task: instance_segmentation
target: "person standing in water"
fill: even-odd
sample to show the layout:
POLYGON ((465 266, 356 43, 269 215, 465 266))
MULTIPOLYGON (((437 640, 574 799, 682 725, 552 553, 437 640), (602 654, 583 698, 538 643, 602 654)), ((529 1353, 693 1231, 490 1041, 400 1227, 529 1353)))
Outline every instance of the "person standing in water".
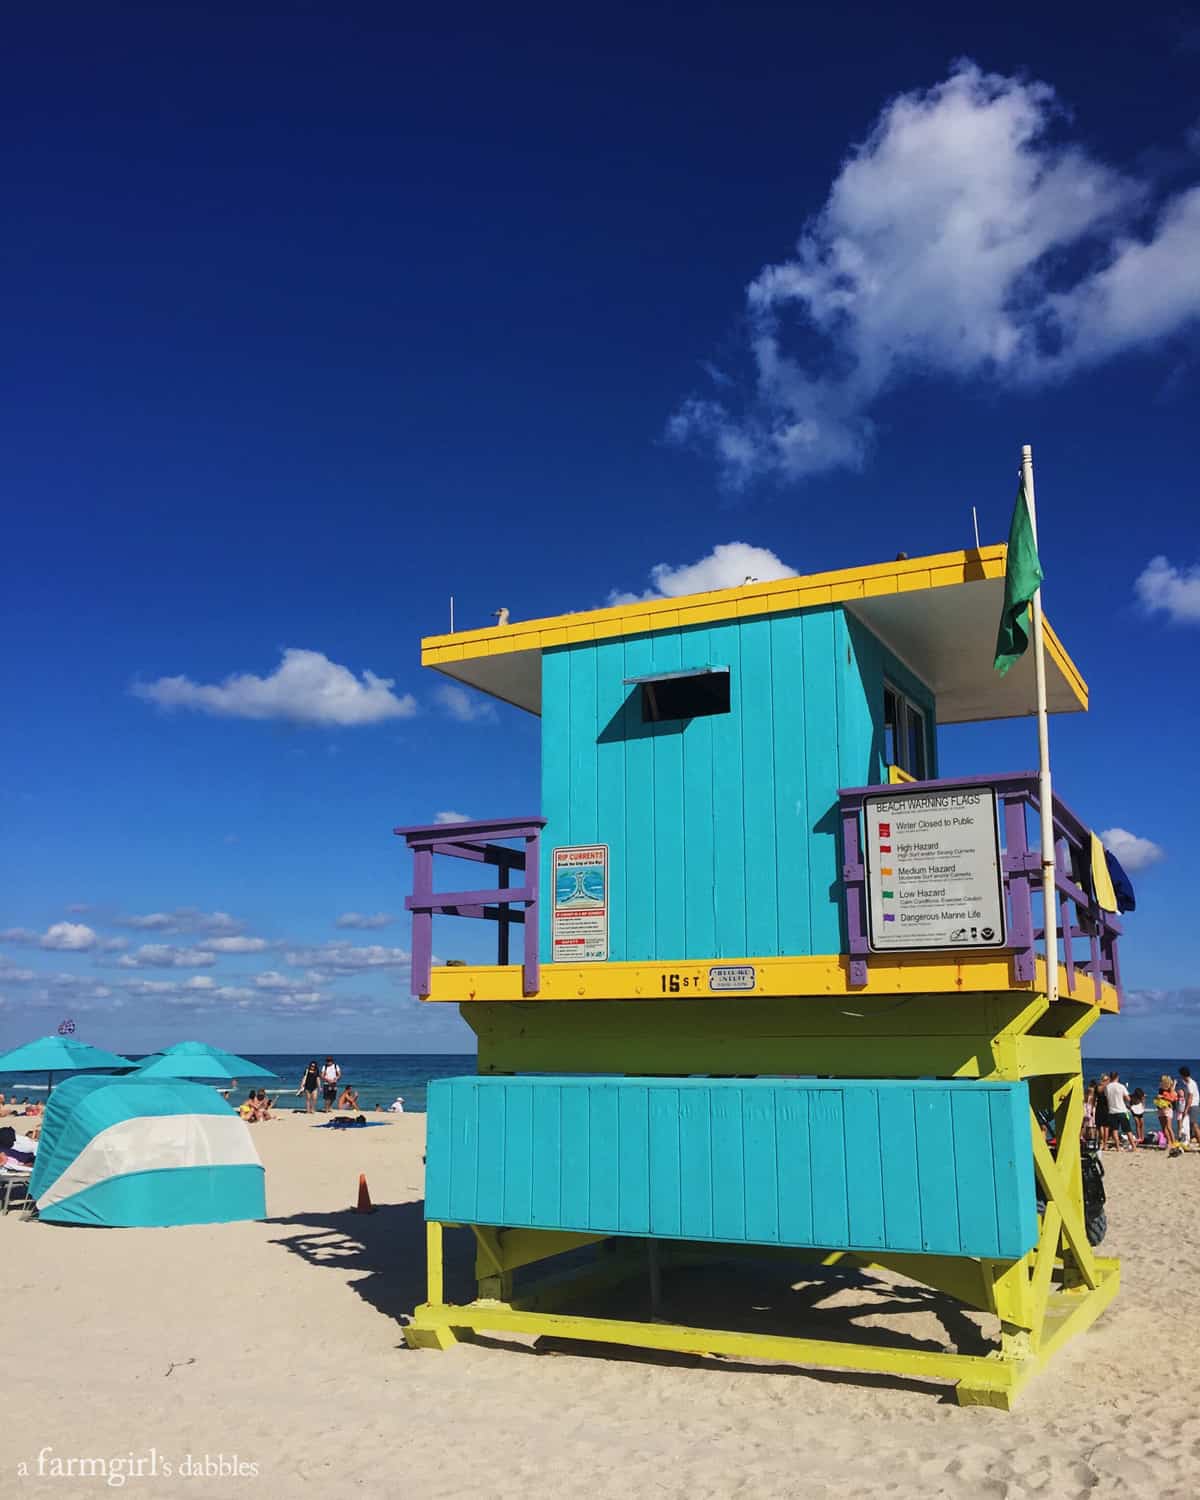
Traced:
POLYGON ((307 1066, 297 1091, 303 1094, 306 1114, 315 1112, 316 1095, 320 1080, 320 1069, 316 1060, 312 1060, 307 1066))

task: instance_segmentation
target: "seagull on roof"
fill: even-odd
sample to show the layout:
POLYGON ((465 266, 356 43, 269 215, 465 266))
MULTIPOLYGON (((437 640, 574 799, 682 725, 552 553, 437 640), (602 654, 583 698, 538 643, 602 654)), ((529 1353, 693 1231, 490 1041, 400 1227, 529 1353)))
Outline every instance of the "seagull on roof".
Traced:
POLYGON ((743 581, 743 587, 749 584, 759 582, 758 578, 752 575, 747 575, 743 581))
POLYGON ((509 623, 509 607, 503 606, 493 612, 493 618, 495 618, 498 626, 502 627, 509 623))

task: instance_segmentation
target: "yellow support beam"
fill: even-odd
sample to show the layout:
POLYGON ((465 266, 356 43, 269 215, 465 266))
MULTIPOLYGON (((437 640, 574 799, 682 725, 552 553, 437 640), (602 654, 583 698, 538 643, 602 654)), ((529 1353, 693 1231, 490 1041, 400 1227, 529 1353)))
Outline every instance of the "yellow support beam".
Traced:
POLYGON ((1032 1118, 1032 1137, 1035 1171, 1049 1202, 1056 1204, 1062 1217, 1062 1232, 1085 1284, 1093 1290, 1099 1283, 1099 1275, 1092 1249, 1087 1239, 1080 1197, 1072 1188, 1079 1159, 1078 1136, 1060 1136, 1059 1157, 1052 1156, 1045 1140, 1042 1128, 1035 1114, 1032 1118))
POLYGON ((451 1327, 432 1315, 434 1310, 444 1305, 443 1266, 443 1224, 429 1220, 426 1225, 427 1301, 414 1310, 413 1317, 405 1328, 405 1341, 410 1348, 432 1348, 442 1350, 452 1347, 457 1342, 451 1327))
MULTIPOLYGON (((873 955, 868 961, 866 986, 851 985, 848 955, 753 956, 715 960, 628 961, 584 964, 543 963, 539 991, 533 998, 524 994, 522 965, 455 965, 432 968, 428 1001, 438 1003, 528 1002, 651 1000, 669 1004, 672 997, 730 996, 730 992, 711 988, 712 969, 753 968, 756 986, 737 998, 784 997, 801 1005, 811 998, 830 995, 859 1001, 881 996, 978 995, 1007 991, 1032 995, 1045 992, 1045 965, 1040 959, 1035 980, 1015 981, 1008 956, 964 954, 946 955, 916 953, 901 956, 873 955)), ((1060 964, 1060 996, 1081 1003, 1094 1002, 1092 979, 1077 971, 1073 990, 1060 964)), ((1114 986, 1104 984, 1099 1005, 1106 1012, 1120 1009, 1114 986)))
POLYGON ((1045 1318, 1058 1252, 1062 1221, 1062 1215, 1057 1203, 1048 1203, 1043 1217, 1042 1228, 1035 1254, 1035 1267, 1032 1280, 1032 1316, 1030 1325, 1035 1349, 1040 1347, 1045 1318))
POLYGON ((413 1325, 422 1333, 440 1327, 561 1338, 699 1355, 716 1355, 827 1368, 859 1370, 942 1381, 968 1381, 974 1389, 1002 1396, 1013 1393, 1027 1373, 1021 1364, 986 1357, 776 1335, 696 1328, 689 1326, 520 1310, 501 1303, 482 1301, 464 1306, 426 1305, 416 1310, 413 1325))
POLYGON ((497 1272, 509 1272, 562 1253, 606 1240, 605 1234, 512 1227, 498 1229, 472 1225, 481 1244, 486 1243, 488 1259, 492 1262, 497 1272))
MULTIPOLYGON (((825 995, 799 1000, 754 995, 665 1000, 652 1005, 624 1000, 570 1005, 475 1003, 461 1009, 478 1038, 478 1071, 483 1074, 531 1071, 574 1072, 585 1057, 589 1071, 670 1075, 697 1073, 811 1073, 853 1077, 946 1077, 1010 1079, 1079 1072, 1079 1043, 1050 1032, 1054 1016, 1044 996, 1003 990, 975 996, 927 994, 908 996, 902 1004, 872 996, 849 1002, 825 995)), ((1074 1012, 1064 1015, 1064 1026, 1075 1028, 1074 1012)))

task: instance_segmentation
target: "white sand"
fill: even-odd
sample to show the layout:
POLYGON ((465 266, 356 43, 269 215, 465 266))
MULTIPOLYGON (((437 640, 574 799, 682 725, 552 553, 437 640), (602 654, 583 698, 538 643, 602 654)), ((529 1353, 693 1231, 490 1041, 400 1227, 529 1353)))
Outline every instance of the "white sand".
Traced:
MULTIPOLYGON (((174 1465, 209 1454, 256 1465, 259 1478, 141 1477, 122 1492, 158 1496, 335 1495, 368 1490, 382 1499, 475 1496, 683 1497, 778 1496, 1016 1497, 1135 1496, 1196 1500, 1200 1487, 1200 1157, 1107 1157, 1111 1231, 1103 1251, 1123 1256, 1123 1287, 1113 1308, 1028 1388, 1014 1414, 956 1407, 945 1386, 572 1345, 535 1353, 527 1343, 490 1337, 445 1353, 405 1350, 399 1319, 423 1295, 422 1116, 397 1117, 385 1128, 344 1134, 313 1130, 301 1115, 255 1129, 268 1173, 269 1223, 164 1230, 98 1231, 0 1219, 4 1361, 9 1377, 0 1436, 0 1496, 112 1495, 103 1479, 37 1477, 38 1450, 52 1448, 46 1460, 150 1454, 174 1465), (362 1169, 380 1210, 369 1218, 348 1213, 362 1169)), ((972 1324, 921 1296, 875 1298, 852 1284, 808 1313, 804 1297, 769 1281, 751 1291, 754 1301, 778 1300, 763 1325, 795 1330, 854 1309, 884 1308, 877 1321, 930 1346, 948 1346, 947 1328, 971 1338, 972 1324)), ((686 1271, 667 1283, 667 1314, 683 1318, 725 1291, 686 1271)))

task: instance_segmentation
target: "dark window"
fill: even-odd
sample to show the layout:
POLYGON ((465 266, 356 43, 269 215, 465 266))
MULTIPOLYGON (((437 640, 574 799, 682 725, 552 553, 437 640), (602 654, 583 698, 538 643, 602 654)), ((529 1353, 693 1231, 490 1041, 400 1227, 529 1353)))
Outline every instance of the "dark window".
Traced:
POLYGON ((925 780, 928 774, 928 741, 925 711, 890 685, 884 684, 884 753, 886 765, 898 767, 917 780, 925 780))
POLYGON ((728 669, 705 669, 699 671, 663 675, 640 680, 642 722, 681 720, 730 712, 730 675, 728 669))
POLYGON ((908 757, 904 767, 919 780, 924 780, 927 774, 926 755, 926 735, 924 714, 911 703, 906 703, 908 757))
POLYGON ((884 686, 884 712, 885 740, 884 757, 887 765, 900 765, 899 746, 901 737, 900 730, 901 704, 897 695, 890 687, 884 686))

